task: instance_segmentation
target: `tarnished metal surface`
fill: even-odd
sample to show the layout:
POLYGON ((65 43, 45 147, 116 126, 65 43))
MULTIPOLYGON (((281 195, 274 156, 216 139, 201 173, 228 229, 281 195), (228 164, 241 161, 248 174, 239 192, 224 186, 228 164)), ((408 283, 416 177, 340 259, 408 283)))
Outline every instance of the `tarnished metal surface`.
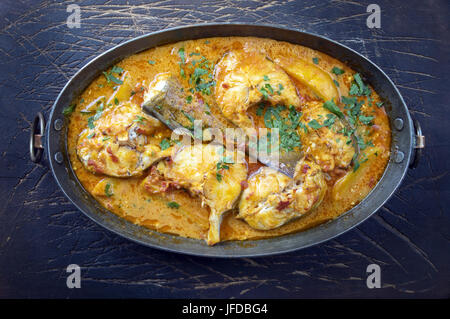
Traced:
POLYGON ((339 1, 270 1, 194 1, 184 4, 169 1, 77 2, 82 8, 81 29, 67 29, 66 3, 25 1, 19 7, 16 1, 1 1, 0 37, 2 109, 4 113, 1 129, 0 158, 2 170, 0 193, 5 202, 0 211, 0 296, 87 297, 91 296, 182 297, 334 297, 448 296, 449 261, 448 170, 449 144, 447 136, 448 100, 448 77, 442 64, 446 61, 449 49, 442 36, 448 33, 448 10, 443 2, 429 4, 414 0, 400 9, 395 3, 379 1, 382 11, 382 29, 368 29, 365 24, 367 3, 339 1), (274 23, 327 36, 349 46, 367 56, 387 72, 402 92, 413 116, 420 120, 427 135, 427 148, 421 166, 410 172, 392 199, 367 221, 346 234, 318 246, 293 253, 272 257, 223 260, 182 256, 142 247, 112 234, 83 217, 58 189, 46 164, 36 166, 29 161, 28 150, 22 147, 28 142, 30 124, 38 110, 48 112, 58 93, 69 78, 90 59, 109 48, 135 36, 173 26, 205 22, 237 22, 274 23), (65 285, 65 268, 70 262, 82 266, 83 290, 68 290, 65 285), (378 263, 382 270, 382 289, 368 289, 365 283, 367 264, 378 263))

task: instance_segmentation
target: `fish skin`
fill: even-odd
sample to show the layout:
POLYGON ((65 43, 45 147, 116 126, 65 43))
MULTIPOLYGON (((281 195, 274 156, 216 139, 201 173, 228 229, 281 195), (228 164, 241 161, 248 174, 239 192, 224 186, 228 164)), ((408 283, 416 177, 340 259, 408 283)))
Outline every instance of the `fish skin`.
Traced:
POLYGON ((182 127, 192 130, 194 125, 193 120, 200 120, 203 128, 218 128, 224 132, 226 128, 236 128, 229 121, 224 118, 205 113, 205 111, 209 111, 202 102, 195 98, 189 103, 187 103, 185 94, 183 92, 183 88, 177 78, 168 73, 163 73, 158 75, 150 85, 148 91, 144 95, 144 101, 141 106, 143 111, 156 117, 165 124, 172 130, 182 127))

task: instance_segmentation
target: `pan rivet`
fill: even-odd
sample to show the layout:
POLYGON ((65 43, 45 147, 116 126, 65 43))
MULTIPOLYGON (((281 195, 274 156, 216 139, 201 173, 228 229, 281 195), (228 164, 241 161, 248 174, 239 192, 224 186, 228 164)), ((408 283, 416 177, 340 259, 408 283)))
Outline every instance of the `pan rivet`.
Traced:
POLYGON ((63 125, 63 121, 60 119, 56 119, 54 122, 54 128, 56 131, 60 131, 62 129, 63 125))
POLYGON ((54 156, 55 161, 60 164, 64 163, 63 162, 63 156, 61 152, 57 152, 54 156))
POLYGON ((394 121, 394 127, 399 131, 401 131, 403 129, 404 123, 402 119, 400 118, 396 118, 394 121))
POLYGON ((397 151, 395 155, 394 161, 397 163, 401 163, 404 159, 405 156, 403 152, 399 151, 397 151))

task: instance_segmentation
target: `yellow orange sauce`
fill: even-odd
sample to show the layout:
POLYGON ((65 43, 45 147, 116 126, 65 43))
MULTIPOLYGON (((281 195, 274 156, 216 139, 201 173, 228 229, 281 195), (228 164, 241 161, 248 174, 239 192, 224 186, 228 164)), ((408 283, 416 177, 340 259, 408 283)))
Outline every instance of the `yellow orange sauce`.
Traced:
MULTIPOLYGON (((241 240, 273 237, 304 230, 338 217, 361 201, 376 184, 382 175, 389 159, 391 139, 389 121, 384 107, 378 107, 374 104, 380 101, 378 94, 372 90, 373 107, 364 102, 362 110, 374 116, 373 125, 365 127, 361 134, 369 136, 374 146, 364 150, 368 158, 355 173, 350 169, 340 174, 331 174, 326 195, 321 205, 304 217, 294 220, 276 229, 264 231, 251 228, 246 222, 236 218, 236 211, 229 211, 224 218, 221 228, 221 240, 241 240)), ((341 62, 329 56, 306 47, 268 39, 249 37, 227 37, 192 40, 156 47, 131 56, 116 64, 125 70, 130 77, 133 89, 136 93, 130 99, 138 105, 142 102, 141 86, 145 89, 158 73, 170 71, 175 75, 180 75, 180 70, 178 50, 183 47, 186 53, 186 63, 199 56, 188 56, 193 52, 199 53, 215 64, 227 51, 244 48, 263 51, 273 59, 281 55, 285 57, 293 56, 311 62, 314 57, 318 59, 317 66, 329 74, 338 82, 341 95, 348 96, 354 71, 341 62), (346 72, 339 76, 331 73, 332 67, 339 67, 346 72), (155 63, 150 65, 149 60, 155 63)), ((209 212, 207 207, 202 207, 200 199, 189 195, 187 191, 177 190, 156 194, 149 194, 140 184, 147 174, 146 170, 142 176, 129 178, 107 178, 113 182, 114 195, 109 197, 99 194, 92 195, 108 210, 132 222, 157 231, 198 239, 205 239, 209 227, 208 220, 209 212), (169 201, 179 203, 179 208, 168 208, 169 201)), ((87 116, 79 112, 100 96, 105 96, 107 101, 115 89, 107 84, 105 76, 100 74, 74 102, 76 107, 70 118, 68 134, 68 148, 72 167, 85 190, 92 194, 95 186, 106 176, 89 172, 78 159, 76 151, 78 136, 87 126, 87 116)), ((309 89, 300 83, 293 81, 300 95, 307 99, 314 96, 309 89)), ((154 135, 155 144, 171 134, 170 130, 166 128, 154 135)), ((201 96, 210 105, 214 105, 214 94, 201 96)), ((185 90, 189 89, 188 77, 180 78, 185 90)), ((249 173, 257 168, 257 164, 249 165, 249 173)), ((212 113, 219 112, 213 108, 212 113)))

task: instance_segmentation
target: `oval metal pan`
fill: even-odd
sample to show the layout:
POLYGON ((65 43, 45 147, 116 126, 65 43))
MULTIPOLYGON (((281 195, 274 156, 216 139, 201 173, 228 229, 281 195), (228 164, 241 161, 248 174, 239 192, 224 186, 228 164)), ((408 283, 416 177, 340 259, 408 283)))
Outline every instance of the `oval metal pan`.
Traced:
POLYGON ((333 238, 353 228, 376 212, 389 198, 398 187, 407 171, 411 156, 413 144, 413 125, 407 108, 397 88, 383 71, 370 61, 355 51, 332 40, 313 34, 270 25, 228 24, 203 24, 174 28, 153 33, 130 40, 103 53, 91 61, 75 74, 62 90, 52 108, 47 127, 46 138, 46 149, 51 169, 58 184, 75 206, 90 218, 102 226, 126 238, 144 245, 169 251, 200 256, 225 257, 248 257, 263 256, 287 252, 311 246, 333 238), (240 242, 224 242, 212 247, 207 246, 204 241, 184 238, 172 235, 159 233, 131 223, 106 210, 81 186, 71 167, 67 151, 67 124, 61 131, 55 131, 53 123, 58 119, 63 119, 62 110, 96 78, 102 71, 126 57, 141 51, 161 45, 186 40, 213 37, 217 36, 251 36, 267 38, 298 44, 323 52, 346 63, 356 71, 361 73, 381 96, 384 100, 389 101, 388 113, 392 127, 394 118, 403 118, 404 126, 401 131, 392 130, 392 155, 385 172, 376 186, 362 202, 338 218, 308 230, 275 238, 240 242), (401 163, 395 163, 393 159, 397 151, 403 152, 405 156, 401 163), (56 152, 62 152, 64 162, 60 165, 55 159, 56 152))

